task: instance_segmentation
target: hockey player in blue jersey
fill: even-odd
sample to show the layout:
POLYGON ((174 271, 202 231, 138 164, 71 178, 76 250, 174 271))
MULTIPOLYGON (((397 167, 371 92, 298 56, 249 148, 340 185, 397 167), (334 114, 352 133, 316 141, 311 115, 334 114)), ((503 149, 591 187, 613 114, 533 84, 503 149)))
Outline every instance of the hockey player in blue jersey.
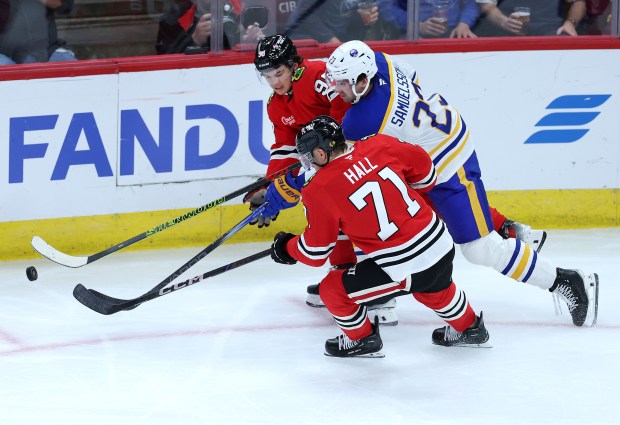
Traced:
POLYGON ((373 51, 365 43, 355 40, 341 45, 331 55, 327 64, 328 78, 342 99, 352 104, 341 123, 347 140, 358 140, 373 133, 383 133, 422 146, 432 158, 438 174, 437 185, 429 192, 430 202, 446 223, 454 242, 459 244, 464 257, 471 263, 490 267, 510 278, 548 290, 566 302, 574 324, 591 326, 596 323, 598 303, 598 277, 595 272, 587 275, 580 271, 557 268, 544 259, 527 243, 515 238, 504 239, 495 231, 476 153, 466 124, 458 112, 439 93, 424 97, 415 72, 383 53, 373 51))

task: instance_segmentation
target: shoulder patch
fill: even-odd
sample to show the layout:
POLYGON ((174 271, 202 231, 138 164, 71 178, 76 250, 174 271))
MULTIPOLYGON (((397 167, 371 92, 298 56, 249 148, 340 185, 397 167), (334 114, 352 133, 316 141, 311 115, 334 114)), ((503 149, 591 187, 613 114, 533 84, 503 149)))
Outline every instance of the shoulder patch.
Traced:
POLYGON ((377 135, 377 133, 373 133, 373 134, 368 135, 361 138, 360 141, 363 141, 368 139, 377 135))
POLYGON ((306 67, 304 66, 302 67, 298 67, 295 71, 293 75, 293 81, 297 81, 302 78, 303 73, 306 69, 306 67))

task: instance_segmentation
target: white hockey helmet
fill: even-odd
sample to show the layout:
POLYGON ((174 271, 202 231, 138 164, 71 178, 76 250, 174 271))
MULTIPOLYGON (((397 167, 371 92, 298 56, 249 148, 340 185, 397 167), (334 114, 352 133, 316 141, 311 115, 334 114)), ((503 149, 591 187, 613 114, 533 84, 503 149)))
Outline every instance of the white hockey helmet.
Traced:
POLYGON ((355 104, 368 88, 368 84, 363 92, 358 94, 355 90, 355 85, 362 74, 365 74, 369 80, 375 76, 378 70, 375 59, 375 55, 372 49, 368 45, 361 41, 357 40, 352 40, 341 45, 330 55, 326 67, 328 74, 328 80, 332 82, 346 80, 350 83, 357 98, 355 104))
POLYGON ((348 80, 353 87, 360 75, 365 74, 369 79, 375 76, 377 72, 377 64, 375 61, 375 53, 364 41, 352 40, 341 45, 331 54, 327 63, 327 69, 332 79, 337 81, 348 80))

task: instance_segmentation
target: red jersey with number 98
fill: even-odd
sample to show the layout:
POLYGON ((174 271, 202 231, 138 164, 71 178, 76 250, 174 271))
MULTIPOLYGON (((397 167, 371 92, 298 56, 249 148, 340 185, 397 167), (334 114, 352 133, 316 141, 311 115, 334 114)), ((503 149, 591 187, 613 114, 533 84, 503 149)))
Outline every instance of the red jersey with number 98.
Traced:
POLYGON ((303 125, 320 115, 329 115, 340 123, 346 111, 350 105, 337 96, 325 80, 326 64, 322 61, 312 61, 304 60, 294 72, 291 95, 279 95, 274 92, 269 99, 267 105, 268 116, 274 127, 275 142, 271 147, 271 155, 266 175, 270 175, 298 161, 295 151, 295 140, 297 133, 303 125))
POLYGON ((339 230, 343 231, 353 243, 377 262, 395 281, 399 281, 413 273, 424 270, 432 266, 452 249, 453 242, 444 224, 424 201, 418 192, 428 191, 434 186, 436 179, 435 168, 429 156, 421 147, 404 142, 390 136, 380 134, 370 136, 355 144, 351 150, 332 160, 311 178, 302 189, 302 201, 305 208, 308 224, 303 234, 292 239, 287 244, 287 250, 293 258, 311 266, 323 265, 337 241, 339 230))

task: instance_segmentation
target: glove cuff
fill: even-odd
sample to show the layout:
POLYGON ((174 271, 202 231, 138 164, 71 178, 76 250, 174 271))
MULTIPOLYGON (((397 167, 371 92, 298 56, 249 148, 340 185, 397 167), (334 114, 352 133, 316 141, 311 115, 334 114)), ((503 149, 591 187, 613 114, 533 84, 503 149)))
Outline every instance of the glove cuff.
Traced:
POLYGON ((286 177, 280 177, 274 181, 274 186, 277 191, 283 199, 286 202, 290 204, 296 204, 300 201, 301 194, 299 190, 288 182, 286 177))

